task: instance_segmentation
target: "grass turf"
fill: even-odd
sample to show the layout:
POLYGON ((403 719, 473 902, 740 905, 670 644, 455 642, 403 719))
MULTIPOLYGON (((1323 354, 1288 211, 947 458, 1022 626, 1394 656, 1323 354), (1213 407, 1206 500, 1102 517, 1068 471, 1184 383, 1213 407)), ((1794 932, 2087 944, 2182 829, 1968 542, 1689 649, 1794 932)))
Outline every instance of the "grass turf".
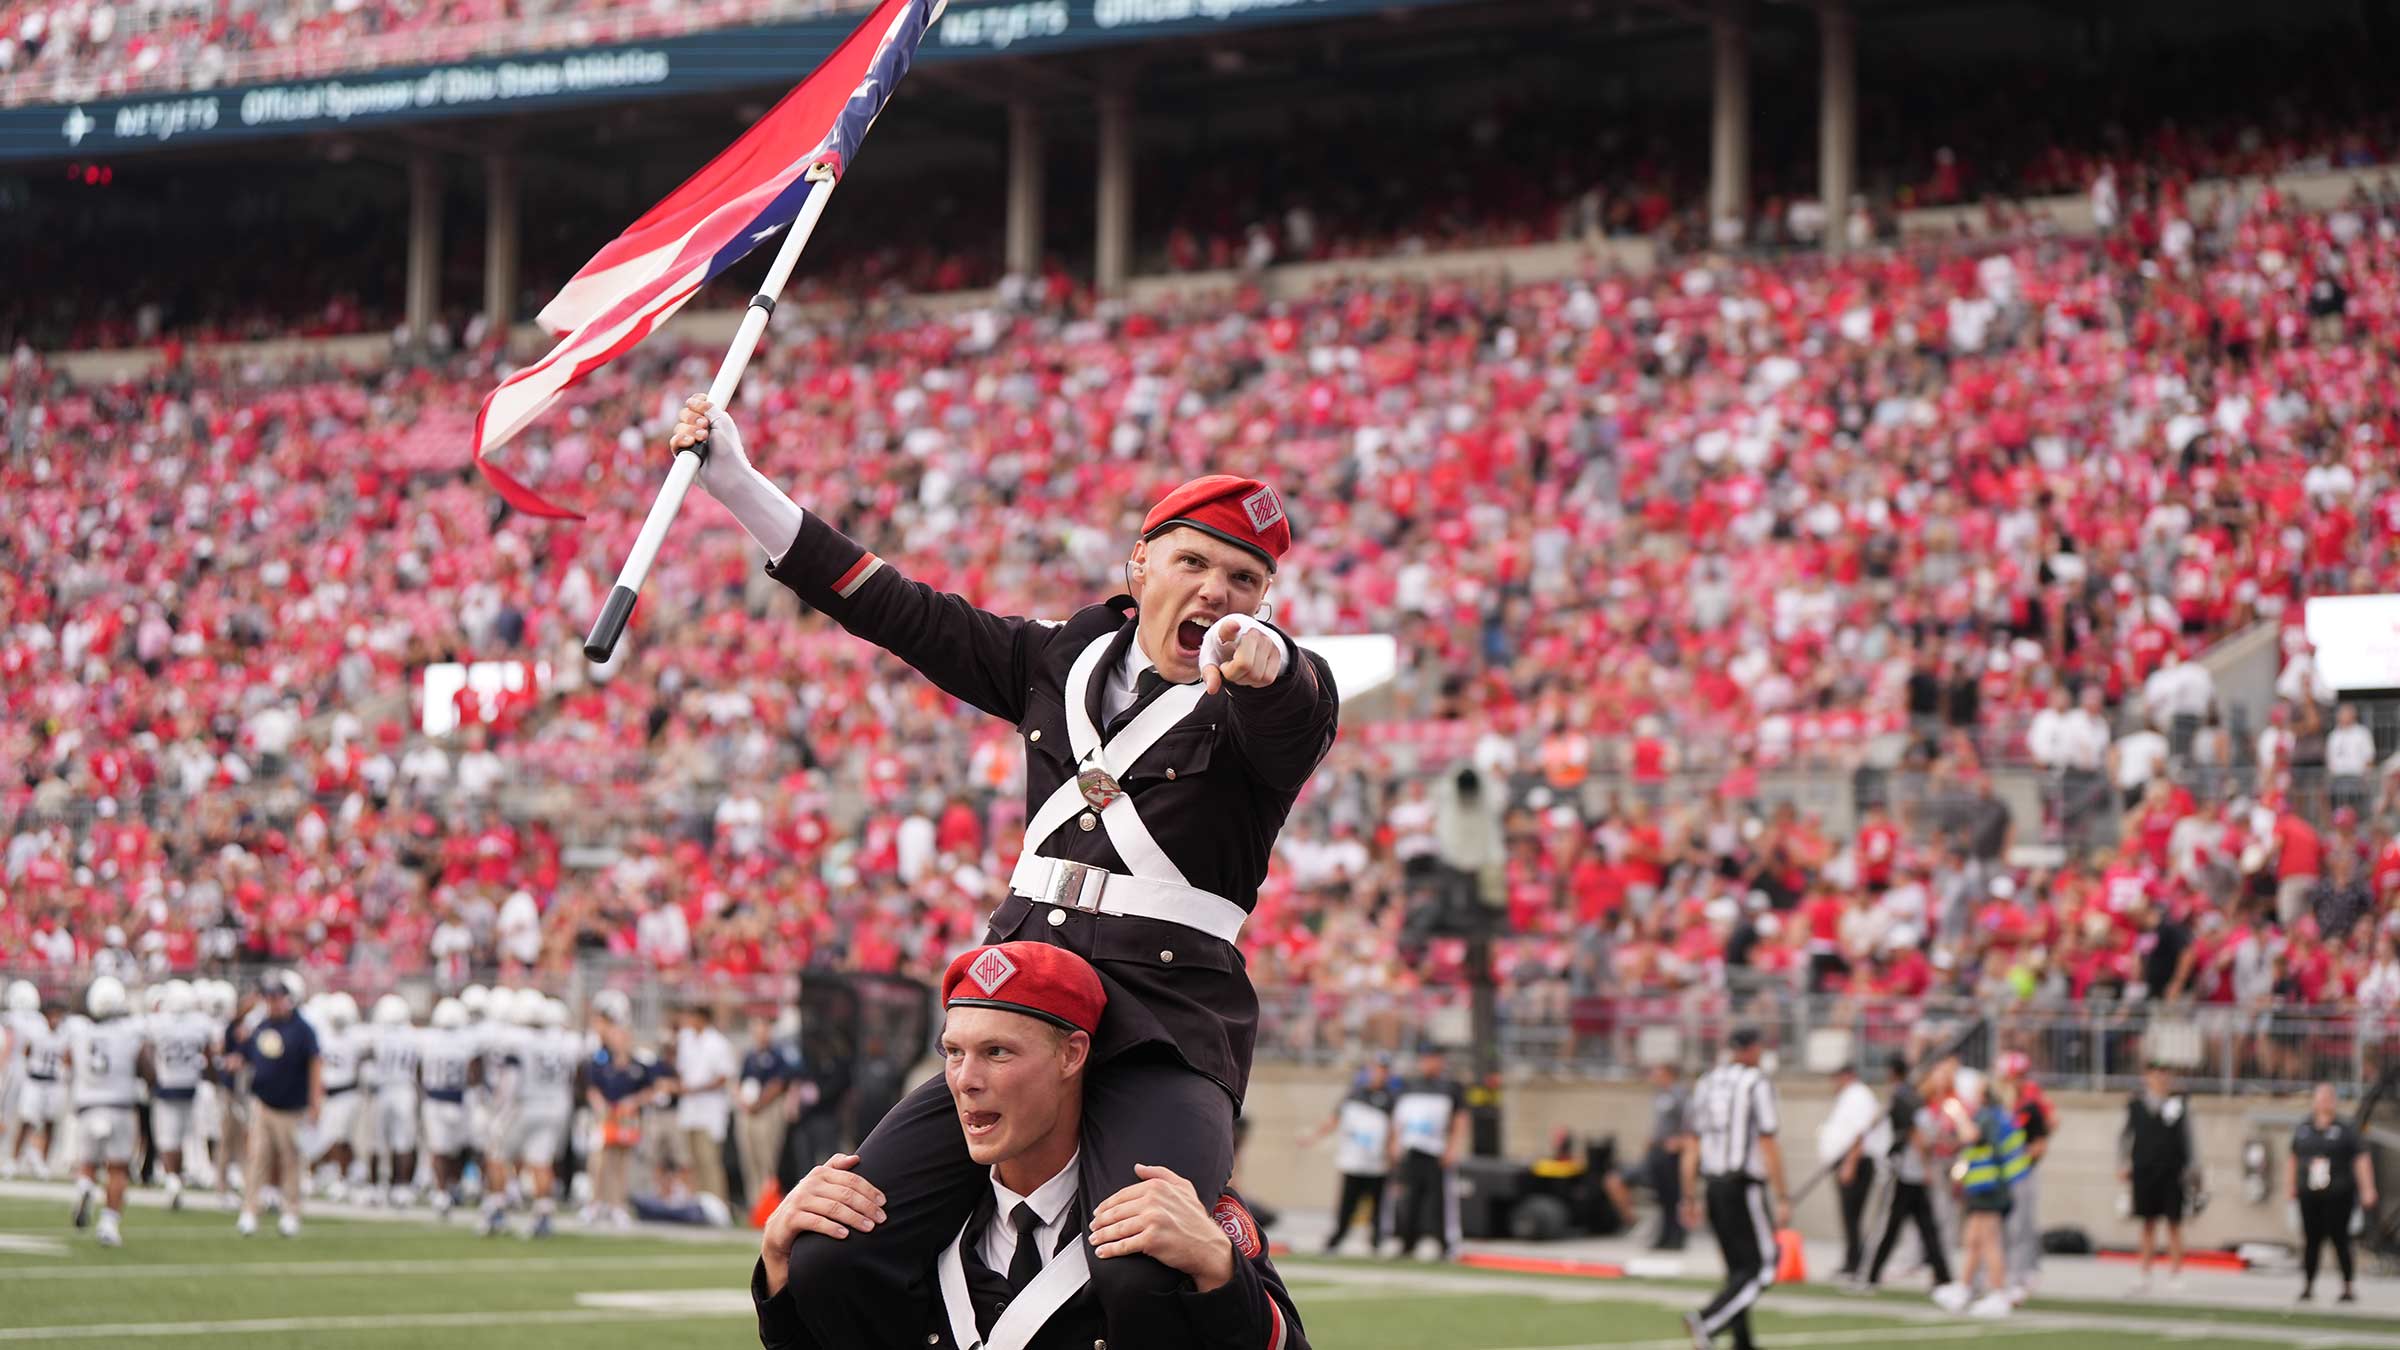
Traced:
MULTIPOLYGON (((548 1350, 693 1350, 754 1344, 744 1287, 752 1249, 739 1235, 698 1241, 586 1236, 568 1229, 546 1244, 476 1237, 465 1215, 446 1226, 313 1218, 300 1240, 234 1237, 230 1217, 210 1207, 169 1213, 137 1206, 126 1221, 127 1247, 108 1252, 67 1225, 64 1204, 0 1198, 0 1238, 57 1239, 64 1254, 40 1254, 0 1240, 0 1344, 323 1347, 339 1350, 548 1350), (592 1301, 639 1294, 633 1306, 592 1301)), ((1293 1259, 1284 1265, 1319 1350, 1535 1350, 1550 1347, 1665 1346, 1683 1343, 1679 1309, 1700 1300, 1692 1290, 1641 1290, 1513 1275, 1501 1289, 1442 1269, 1293 1259)), ((2193 1349, 2254 1350, 2261 1341, 2207 1338, 2209 1322, 2247 1322, 2258 1315, 2104 1305, 2113 1318, 2149 1313, 2178 1322, 2155 1335, 1902 1321, 1922 1305, 1868 1301, 1818 1313, 1778 1309, 1770 1296, 1756 1323, 1763 1344, 1897 1346, 1979 1341, 2101 1350, 2193 1349)), ((2276 1323, 2298 1334, 2344 1324, 2294 1317, 2276 1323)))

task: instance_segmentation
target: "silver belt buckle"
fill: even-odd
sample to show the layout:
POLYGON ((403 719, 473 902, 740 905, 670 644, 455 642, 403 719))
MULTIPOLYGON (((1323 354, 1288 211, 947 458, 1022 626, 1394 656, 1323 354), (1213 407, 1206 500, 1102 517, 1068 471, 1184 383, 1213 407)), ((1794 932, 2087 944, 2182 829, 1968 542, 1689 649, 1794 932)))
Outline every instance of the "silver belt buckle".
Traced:
POLYGON ((1050 874, 1041 897, 1043 903, 1095 913, 1099 912, 1099 900, 1109 874, 1105 868, 1052 858, 1050 874), (1102 880, 1090 886, 1087 898, 1085 880, 1095 874, 1102 880))

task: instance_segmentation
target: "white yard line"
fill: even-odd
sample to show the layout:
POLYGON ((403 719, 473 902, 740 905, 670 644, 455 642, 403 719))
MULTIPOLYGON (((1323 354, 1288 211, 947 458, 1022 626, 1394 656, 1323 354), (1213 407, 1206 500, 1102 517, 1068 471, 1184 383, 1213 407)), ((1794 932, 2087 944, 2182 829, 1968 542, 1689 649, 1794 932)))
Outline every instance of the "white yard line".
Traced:
MULTIPOLYGON (((2051 1327, 1981 1325, 1955 1327, 1780 1333, 1768 1337, 1774 1346, 1838 1346, 1889 1341, 1915 1342, 1937 1340, 1997 1338, 2049 1334, 2051 1327)), ((1595 1342, 1558 1346, 1529 1346, 1507 1347, 1502 1350, 1689 1350, 1691 1342, 1688 1336, 1637 1342, 1595 1342)))
POLYGON ((201 1278, 275 1278, 384 1275, 419 1276, 482 1274, 513 1276, 530 1272, 570 1272, 582 1270, 724 1270, 729 1282, 746 1282, 748 1269, 724 1257, 689 1255, 651 1256, 600 1255, 574 1258, 510 1257, 498 1253, 487 1259, 363 1260, 188 1263, 0 1268, 0 1285, 21 1281, 51 1281, 201 1278))
MULTIPOLYGON (((0 1328, 0 1342, 56 1341, 352 1331, 363 1330, 530 1327, 605 1323, 653 1316, 625 1308, 587 1308, 562 1310, 492 1311, 251 1319, 205 1322, 188 1321, 0 1328)), ((655 1316, 691 1317, 708 1315, 686 1311, 655 1316)), ((746 1319, 751 1315, 746 1305, 739 1314, 746 1319)))
MULTIPOLYGON (((2036 1306, 2005 1319, 1971 1321, 1951 1317, 1930 1305, 1895 1305, 1886 1301, 1816 1296, 1771 1290, 1758 1306, 1764 1310, 1803 1316, 1883 1318, 1911 1324, 1904 1335, 1896 1328, 1889 1339, 2033 1334, 2068 1331, 2257 1342, 2281 1346, 2359 1347, 2363 1350, 2400 1350, 2400 1336, 2384 1330, 2390 1321, 2381 1319, 2355 1330, 2322 1325, 2288 1326, 2271 1322, 2043 1312, 2036 1306)), ((1311 1282, 1391 1290, 1396 1294, 1454 1293, 1539 1298, 1562 1303, 1642 1302, 1679 1311, 1696 1307, 1703 1297, 1699 1291, 1629 1280, 1572 1280, 1479 1273, 1469 1274, 1422 1266, 1401 1270, 1313 1265, 1293 1268, 1296 1276, 1311 1282)), ((1869 1333, 1800 1332, 1802 1336, 1825 1335, 1834 1345, 1869 1333)), ((1689 1339, 1657 1342, 1659 1350, 1683 1350, 1689 1339)), ((1516 1347, 1520 1350, 1598 1350, 1585 1347, 1516 1347)), ((1773 1338, 1777 1344, 1807 1344, 1788 1333, 1773 1338)), ((1635 1350, 1619 1342, 1605 1350, 1635 1350)))
MULTIPOLYGON (((324 1220, 382 1227, 417 1227, 440 1232, 446 1223, 428 1207, 392 1209, 318 1199, 305 1202, 303 1218, 308 1223, 324 1220)), ((697 1245, 757 1248, 754 1231, 714 1229, 682 1224, 637 1222, 628 1229, 568 1227, 575 1235, 602 1238, 649 1238, 697 1245)), ((57 1203, 62 1222, 73 1206, 74 1192, 70 1182, 0 1181, 0 1199, 57 1203)), ((229 1232, 235 1211, 219 1207, 212 1192, 188 1190, 184 1193, 183 1214, 221 1215, 229 1232)), ((127 1210, 165 1210, 168 1206, 163 1190, 138 1186, 127 1193, 127 1210)), ((462 1232, 470 1231, 462 1224, 473 1216, 455 1209, 446 1225, 462 1232)), ((190 1232, 182 1231, 169 1235, 179 1240, 191 1238, 190 1232)))

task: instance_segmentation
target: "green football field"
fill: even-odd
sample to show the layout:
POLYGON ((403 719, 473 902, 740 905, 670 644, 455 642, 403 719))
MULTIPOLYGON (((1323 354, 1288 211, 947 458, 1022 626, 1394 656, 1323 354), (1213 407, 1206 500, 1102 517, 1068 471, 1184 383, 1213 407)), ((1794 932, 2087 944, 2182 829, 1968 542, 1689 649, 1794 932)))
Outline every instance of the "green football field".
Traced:
MULTIPOLYGON (((136 1206, 128 1217, 126 1247, 106 1252, 67 1225, 64 1203, 0 1198, 0 1344, 336 1347, 345 1350, 740 1347, 755 1344, 744 1291, 751 1248, 738 1236, 695 1234, 689 1239, 565 1234, 539 1245, 414 1222, 315 1218, 299 1240, 234 1236, 230 1218, 212 1208, 174 1213, 136 1206)), ((1285 1263, 1314 1345, 1329 1350, 1547 1350, 1686 1346, 1678 1314, 1703 1296, 1691 1285, 1547 1278, 1383 1262, 1291 1260, 1285 1263)), ((1758 1326, 1765 1346, 1905 1346, 1949 1341, 2135 1350, 2173 1345, 2183 1350, 2291 1345, 2400 1350, 2400 1327, 2349 1320, 2122 1304, 2037 1305, 1999 1324, 1941 1317, 1920 1297, 1846 1300, 1817 1287, 1773 1292, 1758 1326)))

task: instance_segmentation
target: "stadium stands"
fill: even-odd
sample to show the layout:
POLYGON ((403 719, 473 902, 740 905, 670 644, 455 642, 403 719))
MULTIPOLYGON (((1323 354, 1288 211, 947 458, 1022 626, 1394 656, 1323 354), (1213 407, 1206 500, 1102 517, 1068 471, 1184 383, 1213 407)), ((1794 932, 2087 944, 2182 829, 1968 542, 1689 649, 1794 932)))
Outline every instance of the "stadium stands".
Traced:
MULTIPOLYGON (((1432 847, 1426 773, 1468 760, 1515 787, 1497 964, 1513 998, 1561 1007, 1597 988, 1663 992, 1761 981, 1896 1001, 1952 990, 2075 1000, 2149 975, 2228 1009, 2275 1001, 2400 1006, 2400 848, 2379 783, 2335 785, 2363 818, 2332 818, 2300 755, 2326 731, 2299 643, 2278 724, 2238 743, 2182 709, 2169 660, 2255 622, 2295 624, 2303 594, 2400 586, 2396 357, 2400 200, 2303 214, 2270 192, 2229 204, 2164 197, 2105 240, 1799 262, 1731 261, 1554 283, 1339 284, 1301 302, 1205 301, 1110 317, 1037 309, 785 326, 751 370, 740 408, 766 470, 923 579, 1036 615, 1106 594, 1139 510, 1161 486, 1203 465, 1278 479, 1301 526, 1276 616, 1301 633, 1392 632, 1404 663, 1374 734, 1347 735, 1301 807, 1246 941, 1263 987, 1389 996, 1454 977, 1464 945, 1406 932, 1401 865, 1432 847), (1994 765, 2075 762, 2033 717, 2061 688, 2097 689, 2127 817, 2121 846, 2070 821, 2013 820, 1983 787, 1994 765), (1901 832, 1837 838, 1807 813, 1762 804, 1761 769, 1858 766, 1878 736, 1908 742, 1901 832), (2000 857, 2011 830, 2095 851, 2030 874, 2000 857)), ((70 389, 22 351, 8 371, 0 652, 0 831, 0 948, 76 964, 110 922, 167 966, 249 955, 413 973, 494 961, 550 969, 587 952, 728 977, 825 961, 926 974, 967 937, 1017 848, 1014 732, 978 719, 791 603, 716 506, 687 514, 616 669, 590 672, 575 650, 655 476, 667 413, 708 371, 705 353, 661 351, 620 363, 512 463, 594 507, 584 528, 514 518, 462 468, 467 421, 495 377, 488 354, 366 373, 275 378, 183 364, 143 387, 70 389), (461 700, 464 737, 417 736, 412 681, 437 660, 539 664, 532 696, 461 700)))

